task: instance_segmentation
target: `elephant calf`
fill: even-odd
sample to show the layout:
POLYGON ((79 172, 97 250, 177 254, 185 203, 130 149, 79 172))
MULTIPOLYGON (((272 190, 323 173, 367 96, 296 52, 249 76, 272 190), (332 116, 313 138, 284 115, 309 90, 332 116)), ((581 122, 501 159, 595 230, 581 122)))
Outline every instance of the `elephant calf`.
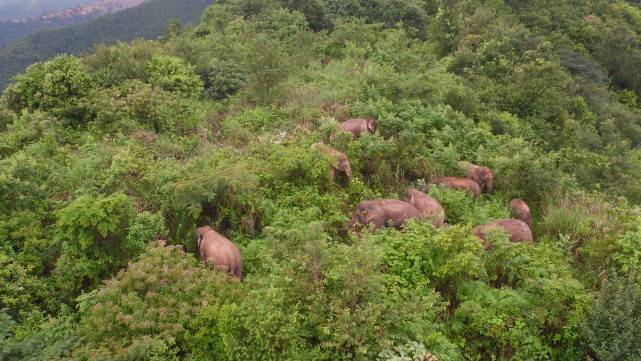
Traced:
POLYGON ((241 279, 243 266, 242 258, 238 249, 231 241, 214 230, 209 225, 196 229, 197 241, 197 247, 199 251, 201 260, 212 265, 216 269, 224 270, 231 276, 237 279, 241 279))
POLYGON ((353 229, 358 225, 364 225, 371 224, 376 229, 382 228, 389 224, 396 228, 403 226, 408 219, 413 218, 419 219, 420 215, 418 210, 414 206, 407 202, 393 199, 378 199, 374 200, 368 200, 360 202, 351 219, 349 227, 353 229))
POLYGON ((334 180, 338 175, 343 174, 347 176, 349 180, 352 178, 352 172, 350 164, 348 158, 345 154, 330 147, 322 143, 319 142, 312 145, 312 149, 319 151, 329 159, 331 164, 330 175, 334 180))
POLYGON ((467 177, 473 180, 481 186, 482 190, 488 193, 493 192, 494 186, 493 173, 491 169, 486 167, 479 166, 466 161, 460 161, 459 164, 460 168, 464 171, 467 177))
POLYGON ((481 192, 481 188, 479 184, 473 180, 469 178, 457 177, 431 177, 428 184, 428 188, 431 185, 441 185, 450 188, 464 190, 470 192, 477 197, 481 192))
POLYGON ((366 119, 361 118, 349 119, 339 124, 339 127, 341 131, 351 132, 356 139, 367 132, 370 132, 371 134, 375 134, 377 127, 377 123, 376 119, 370 118, 366 119))
POLYGON ((513 200, 509 203, 509 207, 513 216, 527 224, 532 231, 532 222, 531 213, 529 207, 526 202, 519 198, 513 200))
POLYGON ((409 203, 415 207, 419 213, 421 219, 432 219, 435 228, 443 227, 445 216, 445 211, 438 201, 422 192, 414 189, 409 189, 406 193, 403 199, 404 201, 409 203))
POLYGON ((474 230, 476 236, 485 241, 486 234, 490 231, 497 229, 505 231, 510 238, 510 241, 515 243, 522 242, 532 242, 533 240, 532 234, 529 226, 524 221, 513 219, 505 219, 478 226, 474 230))

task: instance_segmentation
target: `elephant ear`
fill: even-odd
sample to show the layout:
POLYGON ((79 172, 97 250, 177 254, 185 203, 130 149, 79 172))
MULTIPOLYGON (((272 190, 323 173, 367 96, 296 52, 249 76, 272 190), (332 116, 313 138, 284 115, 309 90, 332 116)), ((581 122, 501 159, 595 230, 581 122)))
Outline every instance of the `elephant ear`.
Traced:
POLYGON ((341 170, 345 172, 348 178, 352 178, 352 173, 350 164, 348 160, 346 159, 345 159, 340 162, 341 170))
POLYGON ((365 223, 366 224, 368 224, 372 223, 372 222, 376 216, 375 212, 371 210, 366 210, 363 215, 363 216, 365 223))
POLYGON ((414 199, 414 194, 411 192, 407 192, 405 196, 405 201, 411 204, 415 204, 413 203, 414 199))
POLYGON ((198 232, 197 237, 197 245, 198 249, 200 249, 202 242, 203 238, 203 234, 200 232, 198 232))

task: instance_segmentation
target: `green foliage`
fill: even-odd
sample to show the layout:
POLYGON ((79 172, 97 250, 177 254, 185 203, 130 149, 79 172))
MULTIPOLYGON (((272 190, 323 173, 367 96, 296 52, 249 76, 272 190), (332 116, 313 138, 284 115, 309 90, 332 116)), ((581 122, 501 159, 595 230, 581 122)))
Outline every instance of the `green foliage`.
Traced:
POLYGON ((406 345, 397 346, 396 348, 386 350, 379 355, 379 360, 394 361, 414 361, 429 360, 429 357, 433 355, 425 349, 425 345, 415 342, 411 342, 406 345))
POLYGON ((56 238, 61 244, 61 254, 57 261, 53 275, 59 288, 63 291, 63 297, 68 297, 80 291, 96 284, 113 270, 123 265, 128 256, 135 255, 139 248, 140 240, 136 239, 133 244, 129 242, 126 233, 131 221, 133 210, 130 198, 123 194, 114 194, 109 196, 100 196, 94 197, 87 195, 82 196, 56 212, 57 221, 55 226, 56 238))
POLYGON ((44 283, 33 277, 29 274, 28 269, 16 262, 6 255, 0 252, 0 281, 0 306, 2 310, 5 310, 11 314, 17 315, 21 312, 32 310, 35 306, 30 303, 36 300, 45 300, 51 296, 50 291, 44 283))
POLYGON ((263 34, 259 34, 251 39, 247 47, 243 49, 242 54, 241 70, 247 75, 247 87, 246 91, 250 100, 260 103, 269 103, 274 100, 278 90, 277 85, 287 77, 290 65, 289 60, 285 54, 285 49, 281 43, 263 34))
POLYGON ((70 56, 62 55, 43 63, 36 64, 28 68, 24 74, 17 76, 14 84, 6 91, 5 98, 8 108, 18 113, 25 109, 31 110, 38 109, 51 112, 56 115, 64 117, 75 113, 74 107, 79 98, 85 97, 91 86, 91 79, 86 69, 79 59, 70 56))
MULTIPOLYGON (((613 258, 621 275, 632 277, 641 277, 641 235, 638 228, 633 231, 629 231, 624 234, 614 242, 618 250, 613 254, 613 258)), ((637 217, 635 224, 638 224, 638 219, 637 217)))
POLYGON ((202 77, 204 81, 205 94, 216 100, 222 100, 229 96, 234 94, 244 86, 245 82, 245 74, 240 71, 237 65, 227 61, 215 59, 211 61, 202 77))
POLYGON ((127 236, 127 243, 133 248, 142 251, 147 244, 155 240, 164 239, 168 236, 168 231, 165 226, 164 222, 165 222, 164 218, 160 212, 156 213, 151 213, 146 211, 137 215, 134 219, 129 229, 127 236))
POLYGON ((42 361, 67 359, 73 350, 81 345, 81 337, 76 333, 74 319, 71 315, 69 309, 63 308, 58 319, 43 319, 41 315, 35 313, 22 325, 17 324, 11 317, 0 310, 0 329, 4 331, 0 332, 0 356, 4 360, 15 360, 42 361))
POLYGON ((185 63, 179 58, 167 56, 154 56, 146 63, 146 77, 149 83, 162 88, 167 91, 178 92, 182 93, 188 96, 196 96, 202 93, 203 83, 194 72, 194 68, 185 63))
POLYGON ((434 334, 430 340, 441 345, 448 342, 435 335, 435 314, 441 307, 435 293, 405 293, 401 295, 385 295, 386 275, 378 271, 379 248, 365 241, 351 246, 329 243, 321 222, 307 221, 316 217, 318 213, 310 212, 302 215, 288 213, 275 216, 275 220, 266 231, 265 250, 260 257, 260 267, 268 271, 265 275, 245 279, 246 295, 231 305, 205 307, 194 323, 195 330, 192 337, 195 358, 235 360, 246 359, 323 359, 336 356, 342 359, 371 359, 393 340, 406 337, 419 338, 434 334))
POLYGON ((588 345, 598 359, 603 360, 635 360, 641 357, 641 350, 638 344, 641 309, 639 285, 630 278, 620 278, 615 275, 606 281, 593 307, 589 312, 583 325, 583 330, 588 345))
POLYGON ((95 358, 138 359, 152 360, 157 359, 176 359, 174 347, 183 342, 188 323, 199 311, 201 306, 225 296, 225 276, 199 266, 194 258, 187 255, 178 247, 165 247, 152 243, 138 261, 129 265, 127 269, 122 271, 112 280, 100 288, 79 298, 80 330, 85 337, 83 346, 79 351, 79 358, 95 358))
POLYGON ((483 268, 482 257, 483 250, 481 244, 477 238, 473 236, 467 227, 454 226, 437 233, 428 222, 418 222, 409 226, 404 232, 390 231, 383 235, 379 236, 384 249, 383 261, 387 272, 396 276, 395 287, 401 290, 425 287, 433 287, 445 294, 449 291, 455 289, 457 284, 466 279, 485 278, 485 272, 483 268))
MULTIPOLYGON (((618 1, 513 1, 503 2, 408 0, 345 1, 221 0, 208 7, 197 27, 170 27, 160 40, 102 45, 83 57, 61 56, 33 66, 4 93, 0 107, 0 309, 0 359, 191 360, 320 360, 425 359, 431 355, 440 360, 545 360, 618 359, 633 354, 637 290, 616 280, 616 288, 599 282, 613 270, 638 284, 641 265, 638 204, 641 199, 641 116, 637 75, 641 17, 637 5, 618 1), (351 231, 346 227, 357 203, 372 198, 400 198, 408 188, 423 189, 431 176, 465 176, 457 162, 468 161, 494 170, 495 193, 477 196, 433 186, 427 192, 443 205, 448 225, 440 229, 417 219, 398 229, 351 231), (194 228, 209 224, 239 247, 244 263, 244 279, 237 283, 195 261, 194 228), (512 244, 502 230, 487 235, 488 251, 473 233, 476 225, 511 217, 507 204, 515 197, 524 199, 532 210, 535 243, 512 244), (332 161, 310 147, 319 141, 349 157, 353 179, 330 178, 332 161), (337 130, 338 122, 357 117, 375 117, 378 131, 355 138, 337 130)), ((203 4, 196 0, 181 10, 172 0, 144 3, 137 18, 121 28, 129 32, 163 3, 163 13, 179 17, 203 4)), ((56 49, 57 40, 46 34, 36 37, 56 49)), ((112 18, 129 18, 129 11, 112 18)))

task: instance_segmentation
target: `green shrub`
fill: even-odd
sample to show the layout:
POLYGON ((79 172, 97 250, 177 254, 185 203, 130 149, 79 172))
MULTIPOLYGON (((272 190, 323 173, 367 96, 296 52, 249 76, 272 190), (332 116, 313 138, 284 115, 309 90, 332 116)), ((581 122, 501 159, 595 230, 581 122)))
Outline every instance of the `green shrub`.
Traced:
POLYGON ((139 249, 136 244, 130 244, 127 240, 126 235, 133 216, 133 209, 131 199, 123 194, 115 194, 108 196, 97 196, 83 195, 64 207, 56 211, 56 219, 55 232, 56 238, 61 244, 61 254, 57 261, 53 273, 57 286, 62 292, 63 299, 76 295, 81 291, 95 286, 98 282, 119 267, 123 266, 139 249))
POLYGON ((483 249, 481 244, 468 227, 454 226, 438 232, 427 222, 414 222, 401 231, 389 231, 374 237, 383 247, 384 251, 383 260, 384 270, 396 277, 393 290, 414 289, 422 289, 428 293, 430 287, 438 290, 445 296, 452 296, 451 292, 456 289, 458 283, 464 280, 474 278, 482 279, 486 277, 482 261, 483 249))
POLYGON ((224 274, 198 266, 196 260, 177 247, 166 247, 150 244, 139 260, 131 264, 114 278, 98 289, 79 298, 80 329, 85 337, 84 344, 78 353, 79 357, 128 359, 176 359, 174 352, 182 347, 188 324, 203 306, 220 298, 225 299, 226 278, 224 274))
POLYGON ((211 61, 205 72, 202 76, 204 83, 205 94, 216 100, 222 100, 234 94, 244 86, 246 76, 238 70, 238 66, 230 61, 216 59, 211 61))
POLYGON ((199 77, 195 73, 193 67, 184 63, 182 59, 168 56, 156 55, 151 58, 146 65, 146 75, 147 81, 151 84, 159 87, 167 91, 181 93, 187 96, 197 96, 202 94, 203 84, 199 77))
POLYGON ((92 87, 91 78, 87 70, 77 57, 65 55, 60 55, 46 62, 34 64, 23 74, 17 76, 15 82, 5 92, 4 97, 8 108, 20 113, 24 109, 33 110, 38 109, 49 112, 60 117, 73 119, 78 114, 77 101, 86 95, 92 87))
POLYGON ((637 360, 641 355, 641 349, 638 341, 641 328, 641 291, 638 284, 631 278, 621 278, 614 275, 605 281, 598 298, 587 316, 583 325, 583 331, 588 346, 599 360, 637 360))

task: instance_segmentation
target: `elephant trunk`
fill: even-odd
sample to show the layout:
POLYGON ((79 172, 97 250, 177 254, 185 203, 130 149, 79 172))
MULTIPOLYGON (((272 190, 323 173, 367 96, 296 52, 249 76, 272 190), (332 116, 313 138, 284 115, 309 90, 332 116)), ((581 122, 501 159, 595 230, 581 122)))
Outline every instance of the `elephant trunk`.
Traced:
POLYGON ((494 190, 494 185, 493 180, 491 180, 486 183, 486 189, 488 193, 492 193, 494 190))

